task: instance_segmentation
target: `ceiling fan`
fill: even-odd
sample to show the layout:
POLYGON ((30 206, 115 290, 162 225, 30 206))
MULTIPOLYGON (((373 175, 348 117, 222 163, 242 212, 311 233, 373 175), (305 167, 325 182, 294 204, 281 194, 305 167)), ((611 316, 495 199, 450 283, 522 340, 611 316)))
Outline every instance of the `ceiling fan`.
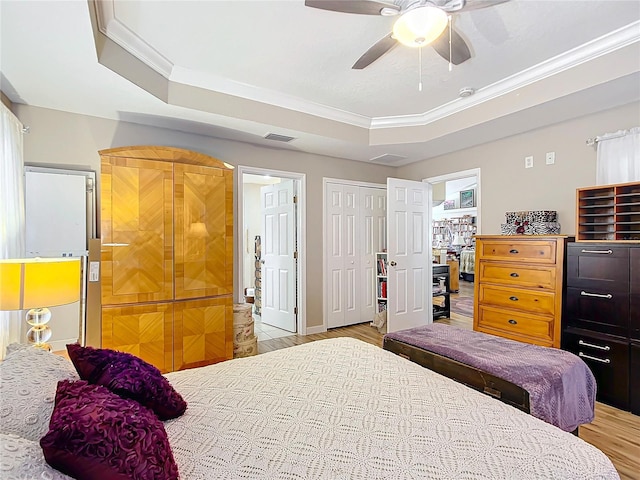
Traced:
POLYGON ((351 69, 363 69, 389 51, 400 43, 408 46, 419 47, 430 44, 439 55, 454 65, 459 65, 472 57, 468 45, 452 26, 449 14, 490 7, 510 0, 397 0, 393 3, 374 0, 305 0, 306 6, 320 9, 345 13, 390 16, 399 16, 392 32, 377 42, 356 61, 351 69))

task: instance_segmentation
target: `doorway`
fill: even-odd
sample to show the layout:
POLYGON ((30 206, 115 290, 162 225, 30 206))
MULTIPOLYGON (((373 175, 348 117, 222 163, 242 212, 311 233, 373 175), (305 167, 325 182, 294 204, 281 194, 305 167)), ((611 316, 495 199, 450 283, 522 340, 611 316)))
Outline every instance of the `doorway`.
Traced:
POLYGON ((238 170, 238 198, 236 230, 238 267, 236 286, 238 303, 252 302, 252 312, 255 333, 259 341, 306 333, 304 272, 306 267, 304 230, 305 176, 299 173, 240 166, 238 170))
POLYGON ((428 178, 423 181, 431 184, 433 201, 432 206, 433 219, 431 228, 434 256, 441 263, 448 263, 450 271, 450 304, 451 318, 465 322, 473 319, 475 267, 475 235, 480 233, 481 219, 481 192, 480 169, 476 168, 428 178))

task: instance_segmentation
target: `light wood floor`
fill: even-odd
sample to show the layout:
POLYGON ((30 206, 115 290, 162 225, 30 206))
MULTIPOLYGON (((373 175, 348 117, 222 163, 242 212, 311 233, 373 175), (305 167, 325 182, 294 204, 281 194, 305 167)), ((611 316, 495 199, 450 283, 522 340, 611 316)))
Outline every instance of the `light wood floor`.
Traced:
MULTIPOLYGON (((579 428, 579 437, 600 449, 609 457, 619 473, 622 480, 640 480, 640 417, 604 404, 596 402, 595 417, 593 422, 579 428)), ((372 344, 381 347, 383 335, 367 323, 357 325, 332 329, 325 333, 303 336, 296 335, 259 342, 258 351, 262 353, 322 339, 341 337, 353 337, 372 344)), ((472 329, 472 318, 452 314, 450 319, 440 319, 436 322, 451 324, 463 328, 472 329)), ((461 286, 460 295, 468 296, 469 290, 461 286)))

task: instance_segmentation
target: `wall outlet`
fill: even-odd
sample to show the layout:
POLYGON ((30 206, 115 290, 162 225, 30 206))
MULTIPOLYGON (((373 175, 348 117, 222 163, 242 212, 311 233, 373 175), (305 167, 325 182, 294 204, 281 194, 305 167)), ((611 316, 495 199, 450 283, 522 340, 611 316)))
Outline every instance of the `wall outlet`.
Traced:
POLYGON ((555 152, 547 152, 546 155, 546 165, 551 165, 555 163, 555 152))
POLYGON ((533 166, 533 156, 529 156, 525 157, 525 168, 532 168, 533 166))

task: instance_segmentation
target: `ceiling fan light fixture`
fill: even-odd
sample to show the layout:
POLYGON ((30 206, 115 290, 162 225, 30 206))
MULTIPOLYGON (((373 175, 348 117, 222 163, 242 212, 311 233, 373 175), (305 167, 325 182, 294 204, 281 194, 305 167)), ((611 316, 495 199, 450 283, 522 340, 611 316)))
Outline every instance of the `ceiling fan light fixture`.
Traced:
POLYGON ((396 40, 404 45, 411 47, 421 47, 429 44, 441 35, 447 26, 448 20, 446 12, 438 7, 428 6, 421 6, 412 9, 402 14, 395 23, 393 29, 393 36, 396 40))

